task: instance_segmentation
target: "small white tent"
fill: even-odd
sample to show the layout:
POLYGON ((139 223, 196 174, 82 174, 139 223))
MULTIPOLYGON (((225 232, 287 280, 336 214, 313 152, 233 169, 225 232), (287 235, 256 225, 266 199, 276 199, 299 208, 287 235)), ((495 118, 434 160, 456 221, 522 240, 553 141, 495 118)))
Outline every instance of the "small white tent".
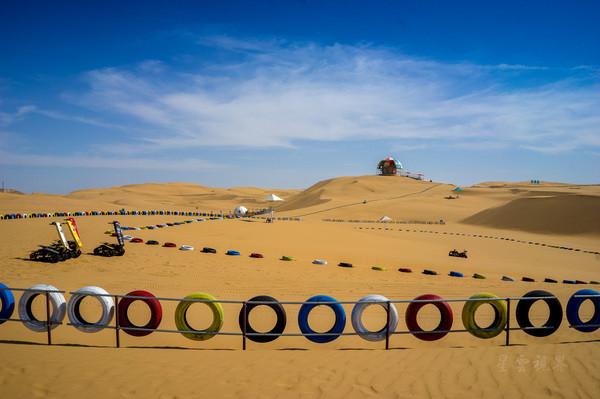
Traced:
POLYGON ((246 207, 242 206, 239 206, 234 209, 234 213, 236 217, 241 217, 245 216, 248 210, 246 207))
POLYGON ((266 196, 265 199, 267 201, 275 202, 276 201, 284 201, 283 199, 278 196, 274 194, 270 194, 266 196))
POLYGON ((384 216, 379 219, 379 222, 391 222, 392 220, 391 218, 387 216, 384 216))
MULTIPOLYGON (((266 202, 267 201, 272 202, 277 202, 284 201, 283 199, 274 194, 270 194, 265 197, 266 202)), ((266 222, 273 222, 274 220, 274 211, 272 207, 270 209, 270 218, 266 220, 268 221, 266 222)))

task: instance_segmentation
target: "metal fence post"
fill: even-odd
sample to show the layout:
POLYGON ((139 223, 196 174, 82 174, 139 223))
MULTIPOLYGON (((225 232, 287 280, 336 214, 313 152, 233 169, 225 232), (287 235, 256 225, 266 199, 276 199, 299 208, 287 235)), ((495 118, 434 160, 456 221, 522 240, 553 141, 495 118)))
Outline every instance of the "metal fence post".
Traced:
POLYGON ((120 339, 119 332, 120 328, 119 323, 119 314, 118 312, 119 298, 116 294, 114 297, 115 301, 115 329, 116 347, 120 349, 120 339))
POLYGON ((242 307, 242 313, 243 317, 242 328, 243 350, 246 350, 246 336, 247 316, 247 308, 246 303, 244 300, 242 307))
POLYGON ((47 291, 45 292, 46 308, 46 317, 47 337, 47 343, 48 345, 52 345, 51 331, 52 330, 51 326, 50 311, 50 307, 49 292, 47 291))
POLYGON ((507 314, 506 333, 506 337, 505 346, 509 346, 510 344, 510 316, 511 314, 510 309, 511 311, 510 302, 510 298, 508 298, 506 299, 507 303, 507 314))
POLYGON ((389 348, 390 325, 390 308, 391 304, 390 301, 387 301, 386 312, 386 336, 385 349, 388 350, 389 348))

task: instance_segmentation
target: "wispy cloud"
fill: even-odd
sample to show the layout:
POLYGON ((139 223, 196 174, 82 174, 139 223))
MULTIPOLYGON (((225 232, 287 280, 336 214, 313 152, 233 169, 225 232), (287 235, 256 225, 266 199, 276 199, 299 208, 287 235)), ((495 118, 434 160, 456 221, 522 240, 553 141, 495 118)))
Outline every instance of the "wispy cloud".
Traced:
POLYGON ((499 65, 495 65, 492 67, 502 70, 506 70, 527 71, 542 71, 551 69, 549 67, 541 66, 524 65, 520 64, 497 64, 499 65))
POLYGON ((482 143, 534 150, 545 147, 569 150, 578 148, 586 142, 582 137, 600 137, 600 87, 597 81, 583 83, 569 77, 543 85, 513 88, 508 79, 503 80, 502 71, 518 72, 543 71, 546 67, 502 64, 493 67, 470 64, 450 64, 410 57, 387 50, 368 46, 289 44, 276 41, 248 41, 221 36, 202 39, 202 44, 216 47, 222 51, 244 52, 244 56, 230 62, 200 67, 195 71, 181 72, 154 62, 135 68, 110 68, 91 71, 84 76, 90 88, 78 98, 82 104, 92 109, 129 118, 148 132, 143 140, 162 149, 213 146, 260 147, 292 147, 300 140, 325 141, 384 139, 452 140, 461 144, 477 140, 482 143))
POLYGON ((23 119, 26 115, 30 113, 35 112, 36 108, 34 105, 26 105, 18 107, 14 112, 0 112, 0 126, 7 126, 13 123, 23 119))
POLYGON ((204 160, 187 158, 179 159, 175 162, 169 159, 168 160, 145 158, 129 157, 123 158, 105 157, 90 155, 63 155, 59 156, 32 154, 19 154, 12 152, 4 151, 0 149, 0 165, 8 165, 32 167, 60 167, 94 169, 144 170, 177 171, 184 171, 208 169, 218 169, 225 166, 204 160))

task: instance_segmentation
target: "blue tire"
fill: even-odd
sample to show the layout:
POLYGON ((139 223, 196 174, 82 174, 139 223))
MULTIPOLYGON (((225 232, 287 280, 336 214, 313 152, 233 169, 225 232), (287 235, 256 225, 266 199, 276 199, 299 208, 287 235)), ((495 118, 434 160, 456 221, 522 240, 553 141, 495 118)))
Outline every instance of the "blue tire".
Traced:
POLYGON ((345 327, 346 321, 346 314, 342 305, 335 299, 329 296, 323 295, 316 295, 307 300, 306 302, 317 302, 315 303, 306 303, 301 306, 298 316, 298 322, 301 332, 311 341, 317 343, 328 343, 338 338, 342 333, 345 327), (311 329, 308 322, 308 317, 313 308, 319 305, 320 302, 329 302, 324 306, 328 306, 335 312, 335 322, 332 328, 323 335, 312 335, 317 333, 311 329))
POLYGON ((460 272, 452 271, 450 271, 449 274, 449 276, 453 277, 457 277, 462 278, 464 277, 464 274, 460 272))
MULTIPOLYGON (((11 290, 9 290, 8 287, 1 283, 0 284, 0 319, 9 319, 12 315, 14 311, 15 305, 15 300, 11 290)), ((0 324, 4 323, 7 320, 0 320, 0 324)))
POLYGON ((568 321, 573 328, 581 332, 592 332, 600 328, 600 293, 594 290, 588 289, 583 289, 574 293, 568 301, 566 311, 568 321), (582 303, 587 300, 591 300, 594 305, 594 313, 592 317, 589 321, 584 323, 579 316, 579 310, 582 303), (594 297, 585 298, 584 295, 597 295, 594 297))

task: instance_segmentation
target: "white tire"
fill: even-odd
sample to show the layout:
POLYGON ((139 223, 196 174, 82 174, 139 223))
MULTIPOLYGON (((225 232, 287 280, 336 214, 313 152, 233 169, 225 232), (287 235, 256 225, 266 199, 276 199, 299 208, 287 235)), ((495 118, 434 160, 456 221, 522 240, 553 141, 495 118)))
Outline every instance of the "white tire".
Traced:
POLYGON ((91 333, 100 331, 109 325, 115 313, 115 308, 113 298, 110 296, 96 296, 99 295, 110 295, 107 291, 102 288, 94 286, 86 286, 75 291, 68 303, 67 311, 70 322, 75 328, 83 332, 91 333), (87 296, 91 296, 97 300, 100 304, 102 309, 102 313, 99 320, 93 323, 86 320, 82 317, 79 308, 82 300, 87 296))
POLYGON ((193 251, 194 249, 194 247, 189 245, 182 245, 179 249, 183 251, 193 251))
MULTIPOLYGON (((25 326, 31 330, 37 332, 43 332, 47 331, 47 321, 36 319, 32 311, 31 306, 35 298, 39 295, 45 296, 45 291, 59 291, 55 286, 44 284, 37 284, 28 289, 36 291, 25 291, 20 299, 18 308, 19 312, 19 317, 25 326)), ((49 321, 51 322, 51 329, 56 328, 64 319, 66 312, 66 301, 62 293, 54 292, 48 293, 51 310, 49 321)))
MULTIPOLYGON (((387 307, 387 302, 389 299, 380 295, 367 295, 358 301, 353 308, 351 316, 351 321, 354 329, 359 336, 364 339, 370 341, 380 341, 386 339, 386 327, 378 331, 371 331, 367 330, 362 321, 362 315, 366 308, 372 305, 377 305, 382 306, 385 310, 387 307)), ((398 323, 398 313, 396 307, 390 303, 390 307, 389 328, 390 334, 394 332, 398 323)))

